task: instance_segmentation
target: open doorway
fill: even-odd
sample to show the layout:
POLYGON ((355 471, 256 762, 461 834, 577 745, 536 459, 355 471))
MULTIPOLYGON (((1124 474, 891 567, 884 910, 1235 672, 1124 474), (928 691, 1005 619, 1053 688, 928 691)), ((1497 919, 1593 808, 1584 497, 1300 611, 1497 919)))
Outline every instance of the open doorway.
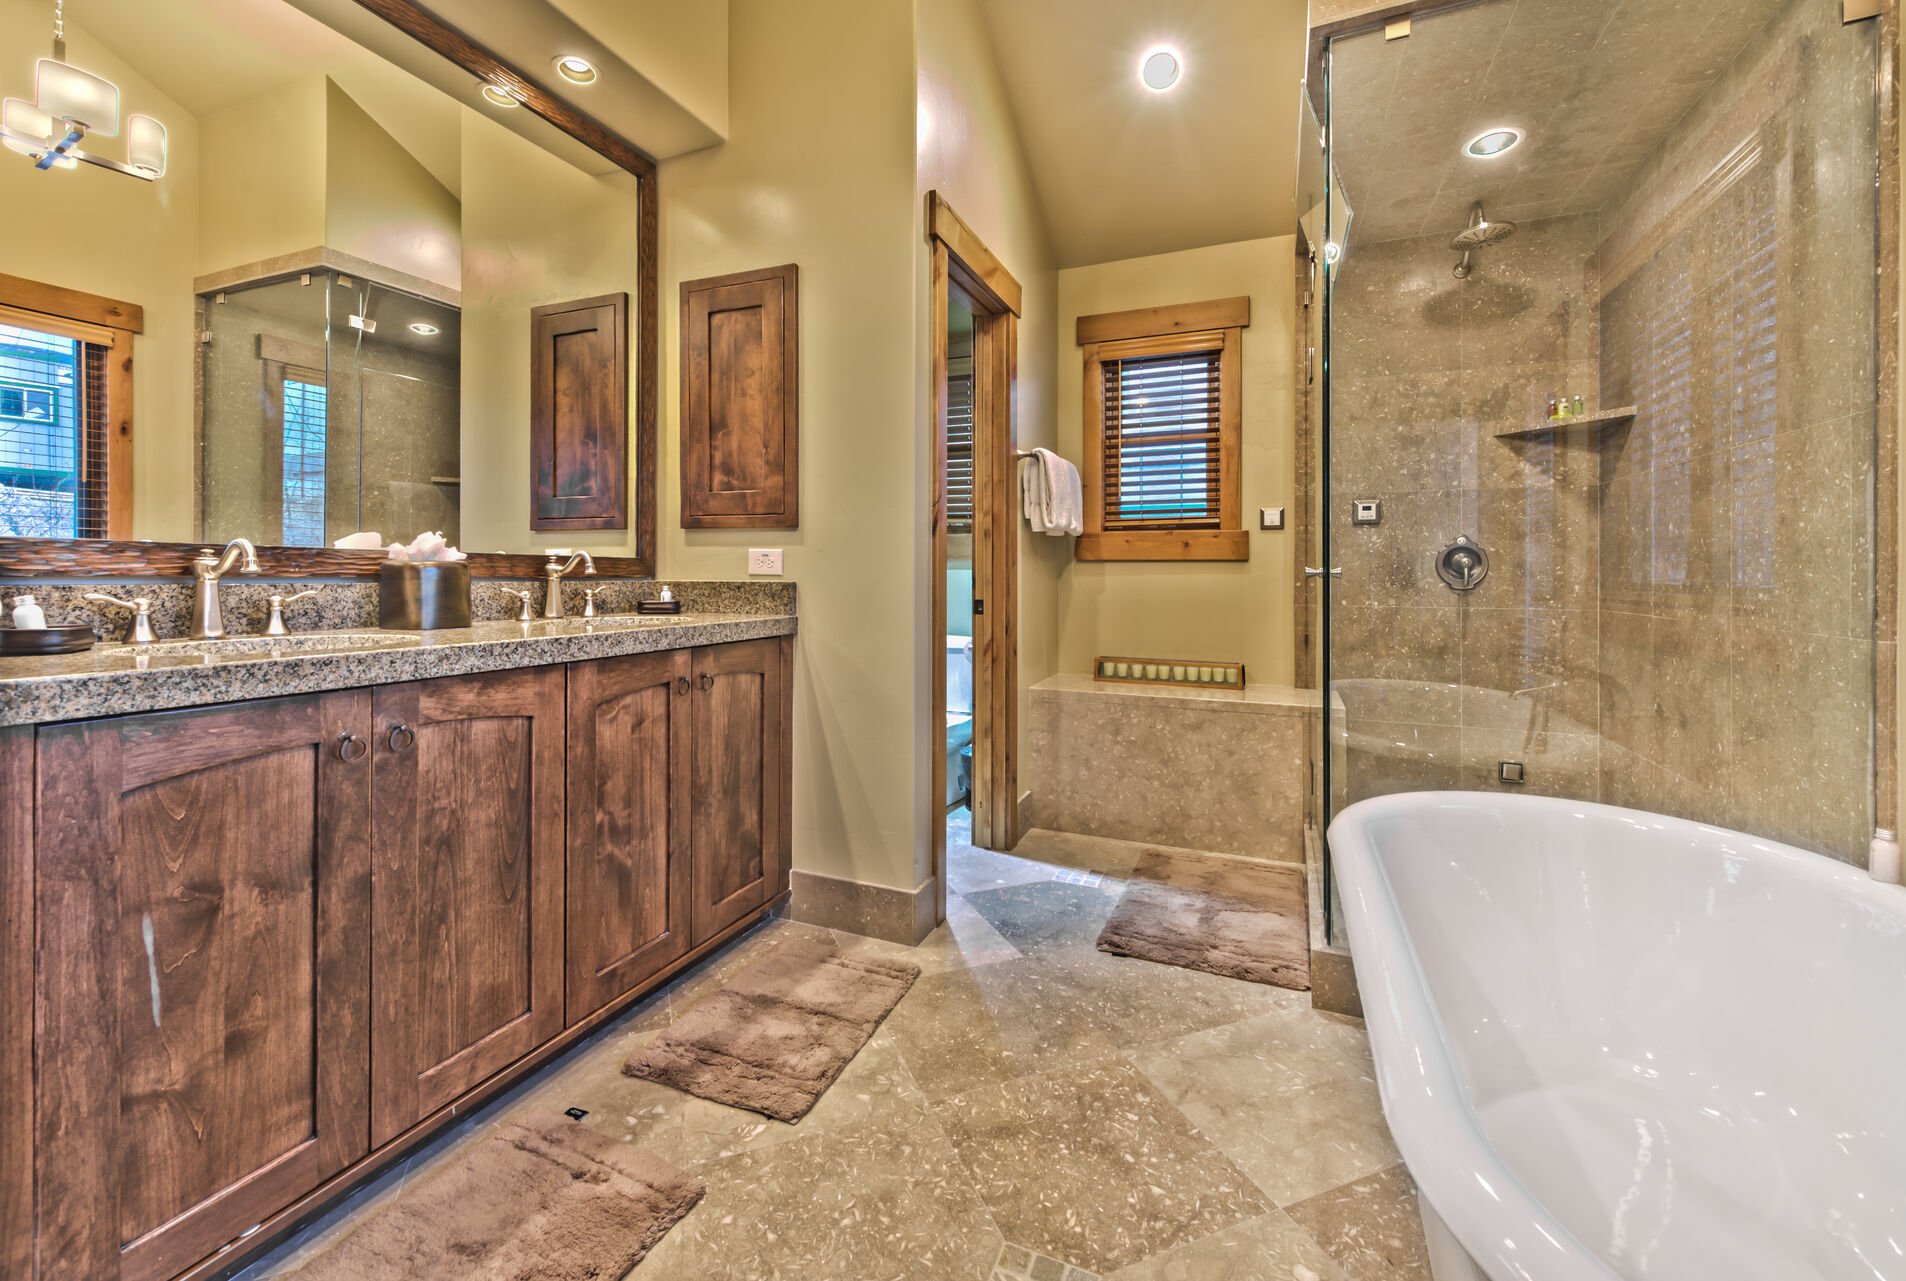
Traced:
POLYGON ((946 919, 946 855, 949 838, 995 849, 1010 849, 1018 840, 1016 615, 1017 611, 1017 454, 1014 419, 1020 286, 936 192, 928 197, 928 223, 932 242, 930 334, 932 358, 932 527, 934 724, 944 726, 944 749, 935 752, 931 798, 937 921, 946 919))

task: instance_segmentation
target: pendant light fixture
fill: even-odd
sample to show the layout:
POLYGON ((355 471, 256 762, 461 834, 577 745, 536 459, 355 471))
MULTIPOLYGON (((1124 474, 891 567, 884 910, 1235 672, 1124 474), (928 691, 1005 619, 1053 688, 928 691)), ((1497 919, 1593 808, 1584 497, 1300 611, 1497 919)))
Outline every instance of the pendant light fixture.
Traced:
POLYGON ((55 0, 52 57, 37 60, 34 99, 7 97, 0 106, 0 144, 31 159, 38 170, 73 169, 83 162, 147 181, 159 179, 166 170, 167 139, 164 125, 154 117, 134 113, 126 121, 126 160, 122 162, 81 148, 81 143, 92 137, 116 137, 120 134, 119 91, 115 83, 66 62, 63 0, 55 0))

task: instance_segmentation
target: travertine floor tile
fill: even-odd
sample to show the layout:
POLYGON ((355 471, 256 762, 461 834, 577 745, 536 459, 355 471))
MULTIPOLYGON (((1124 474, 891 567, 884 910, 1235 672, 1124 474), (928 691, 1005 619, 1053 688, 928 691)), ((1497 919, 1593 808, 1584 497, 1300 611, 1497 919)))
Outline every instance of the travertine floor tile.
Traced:
POLYGON ((709 1183, 708 1196, 651 1253, 633 1275, 638 1281, 692 1278, 696 1281, 819 1281, 968 1281, 987 1276, 1003 1244, 970 1179, 931 1117, 905 1126, 866 1124, 820 1132, 709 1163, 696 1171, 709 1183))
POLYGON ((1046 881, 971 892, 962 897, 1020 952, 1030 953, 1064 947, 1092 948, 1116 904, 1124 882, 1104 879, 1096 885, 1046 881))
POLYGON ((1132 1052, 1130 1057, 1167 1098, 1220 1147, 1277 1203, 1286 1206, 1395 1164, 1400 1159, 1385 1124, 1363 1034, 1356 1026, 1304 1009, 1284 1009, 1262 1017, 1207 1030, 1132 1052))
POLYGON ((1333 1259, 1286 1214, 1274 1211, 1226 1229, 1204 1239, 1170 1249, 1110 1274, 1104 1281, 1346 1281, 1345 1275, 1333 1259))
POLYGON ((1289 1207, 1288 1214, 1339 1263, 1349 1281, 1432 1281, 1413 1182, 1401 1164, 1289 1207))
POLYGON ((1039 953, 1053 981, 1073 990, 1081 1007, 1106 1037, 1122 1048, 1128 1049, 1305 1004, 1306 995, 1267 985, 1240 981, 1189 969, 1104 953, 1090 947, 1039 953))
POLYGON ((861 951, 884 957, 908 960, 920 966, 924 975, 975 967, 1018 958, 1023 954, 1009 942, 958 893, 948 896, 947 920, 916 947, 835 931, 843 952, 861 951))
POLYGON ((1103 1024, 1078 1000, 1078 990, 1050 964, 1032 957, 920 978, 882 1027, 898 1046, 915 1082, 931 1098, 1024 1076, 1056 1065, 1109 1055, 1119 1047, 1101 1031, 1103 1024))
POLYGON ((1105 1273, 1273 1209, 1246 1176, 1195 1130, 1129 1063, 1114 1057, 944 1099, 933 1108, 1007 1240, 1075 1266, 1105 1273))

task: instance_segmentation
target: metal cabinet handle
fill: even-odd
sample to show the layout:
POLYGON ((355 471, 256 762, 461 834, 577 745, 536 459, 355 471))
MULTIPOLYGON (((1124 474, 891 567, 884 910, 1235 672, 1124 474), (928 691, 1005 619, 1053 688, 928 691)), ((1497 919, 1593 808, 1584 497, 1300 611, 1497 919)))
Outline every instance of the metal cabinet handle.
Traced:
POLYGON ((339 759, 348 762, 354 762, 363 758, 368 753, 368 744, 359 736, 349 731, 341 731, 338 736, 336 751, 339 759), (352 750, 354 745, 356 750, 352 750))
POLYGON ((400 722, 392 726, 388 733, 387 742, 389 749, 394 752, 402 752, 414 746, 416 739, 415 731, 406 724, 400 722), (400 735, 403 740, 400 745, 400 735))
POLYGON ((710 674, 705 672, 700 674, 699 679, 700 687, 705 691, 711 689, 715 683, 715 678, 710 674))
POLYGON ((678 676, 676 679, 676 685, 678 693, 685 695, 689 693, 691 689, 691 680, 686 676, 678 676))

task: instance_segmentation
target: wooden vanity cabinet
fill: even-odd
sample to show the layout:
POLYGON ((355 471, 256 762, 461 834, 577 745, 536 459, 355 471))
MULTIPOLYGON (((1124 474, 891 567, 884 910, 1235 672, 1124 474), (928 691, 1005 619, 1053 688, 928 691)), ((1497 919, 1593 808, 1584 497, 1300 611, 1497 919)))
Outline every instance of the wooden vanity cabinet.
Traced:
POLYGON ((764 639, 693 650, 693 723, 690 843, 693 891, 692 940, 699 945, 773 899, 786 887, 788 847, 784 645, 777 639, 764 639))
POLYGON ((0 784, 34 796, 29 822, 0 821, 0 1276, 81 1281, 156 1281, 229 1267, 255 1228, 277 1228, 449 1114, 495 1090, 769 908, 788 885, 789 637, 0 732, 0 784))
POLYGON ((564 822, 564 670, 553 666, 435 679, 377 688, 373 703, 373 971, 372 1141, 380 1145, 553 1037, 564 1027, 562 1000, 564 822))
POLYGON ((689 835, 691 725, 695 700, 688 650, 611 658, 570 664, 568 684, 568 850, 566 900, 566 995, 568 1022, 574 1024, 639 986, 688 951, 691 945, 689 835))
POLYGON ((371 773, 369 692, 354 691, 42 728, 37 735, 35 1148, 38 1277, 138 1281, 174 1276, 368 1152, 371 773))

